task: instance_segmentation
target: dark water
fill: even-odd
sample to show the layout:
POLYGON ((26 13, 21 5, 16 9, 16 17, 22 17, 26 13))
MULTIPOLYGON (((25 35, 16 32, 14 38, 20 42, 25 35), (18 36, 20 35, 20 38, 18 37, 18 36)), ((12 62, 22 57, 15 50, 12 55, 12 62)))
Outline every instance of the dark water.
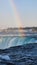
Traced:
POLYGON ((37 37, 25 37, 27 38, 23 37, 3 37, 5 38, 0 38, 0 65, 37 65, 37 37), (2 40, 1 41, 1 39, 2 39, 2 40))

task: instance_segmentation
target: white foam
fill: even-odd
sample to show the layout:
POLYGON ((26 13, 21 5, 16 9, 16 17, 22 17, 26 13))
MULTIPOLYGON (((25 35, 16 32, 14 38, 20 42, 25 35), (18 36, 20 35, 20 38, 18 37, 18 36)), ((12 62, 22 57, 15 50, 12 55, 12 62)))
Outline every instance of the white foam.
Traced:
POLYGON ((10 59, 8 55, 0 55, 0 58, 7 60, 11 60, 10 59))

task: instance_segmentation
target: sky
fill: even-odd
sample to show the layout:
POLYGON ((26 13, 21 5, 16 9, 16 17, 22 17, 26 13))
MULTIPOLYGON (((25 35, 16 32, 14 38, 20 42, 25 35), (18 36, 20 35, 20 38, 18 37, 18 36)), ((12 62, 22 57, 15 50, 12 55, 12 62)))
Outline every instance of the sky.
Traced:
POLYGON ((14 27, 26 27, 37 26, 37 0, 0 0, 0 28, 14 27))

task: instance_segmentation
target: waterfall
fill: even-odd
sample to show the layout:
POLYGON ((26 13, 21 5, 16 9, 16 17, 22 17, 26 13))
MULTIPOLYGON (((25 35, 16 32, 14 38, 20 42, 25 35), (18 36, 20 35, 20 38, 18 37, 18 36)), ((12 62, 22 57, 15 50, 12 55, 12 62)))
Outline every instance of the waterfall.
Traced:
POLYGON ((36 38, 32 37, 0 37, 0 49, 5 49, 11 47, 22 45, 32 43, 37 43, 37 36, 36 38))

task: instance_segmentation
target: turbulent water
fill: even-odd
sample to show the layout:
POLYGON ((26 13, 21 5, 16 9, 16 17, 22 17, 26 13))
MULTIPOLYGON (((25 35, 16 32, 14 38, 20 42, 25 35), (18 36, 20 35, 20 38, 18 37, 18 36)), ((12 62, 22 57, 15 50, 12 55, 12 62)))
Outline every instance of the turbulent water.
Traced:
POLYGON ((30 37, 32 36, 28 37, 11 37, 5 36, 7 37, 0 37, 0 65, 37 65, 37 37, 30 37))
POLYGON ((3 49, 11 47, 17 46, 25 44, 33 43, 37 43, 37 37, 10 37, 6 36, 8 37, 0 37, 0 49, 3 49))

